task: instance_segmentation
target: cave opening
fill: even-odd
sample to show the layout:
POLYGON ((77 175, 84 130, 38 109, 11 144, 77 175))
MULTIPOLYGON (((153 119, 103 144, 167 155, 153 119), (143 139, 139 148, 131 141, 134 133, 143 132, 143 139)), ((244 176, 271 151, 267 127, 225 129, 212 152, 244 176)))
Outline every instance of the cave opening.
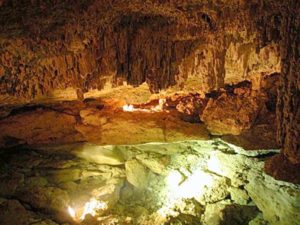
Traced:
POLYGON ((94 225, 128 224, 151 225, 300 225, 300 12, 300 2, 296 0, 279 1, 271 0, 250 2, 245 0, 180 1, 66 0, 23 0, 0 0, 0 225, 69 225, 73 224, 94 225))

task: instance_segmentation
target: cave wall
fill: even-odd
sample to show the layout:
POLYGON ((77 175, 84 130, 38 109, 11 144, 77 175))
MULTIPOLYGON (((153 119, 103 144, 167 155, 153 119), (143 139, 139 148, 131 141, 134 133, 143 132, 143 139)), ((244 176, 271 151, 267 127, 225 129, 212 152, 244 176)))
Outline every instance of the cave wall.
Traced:
MULTIPOLYGON (((19 104, 60 96, 65 100, 84 97, 84 93, 94 90, 111 90, 109 97, 114 98, 115 88, 129 84, 135 87, 147 83, 151 93, 158 92, 165 89, 207 92, 230 83, 237 83, 244 80, 251 80, 253 89, 259 89, 263 76, 281 72, 279 94, 277 109, 278 141, 283 147, 283 157, 287 162, 298 166, 300 162, 299 137, 299 95, 299 48, 299 10, 299 0, 290 0, 282 2, 274 0, 252 1, 241 0, 203 1, 155 0, 146 1, 135 0, 131 1, 119 0, 112 1, 100 0, 66 0, 62 1, 54 0, 43 1, 35 0, 1 0, 0 5, 0 104, 19 104)), ((125 94, 120 91, 116 97, 121 98, 125 94)), ((269 172, 274 174, 270 165, 269 172)), ((279 163, 274 163, 276 169, 279 163)))
MULTIPOLYGON (((280 42, 281 66, 282 66, 278 92, 276 113, 277 119, 277 141, 281 144, 282 148, 281 154, 275 156, 266 162, 265 167, 266 172, 276 178, 289 181, 296 183, 300 183, 300 144, 299 140, 300 122, 300 85, 300 29, 300 2, 296 0, 288 0, 290 1, 278 2, 273 2, 271 9, 277 12, 277 24, 276 28, 280 27, 280 42)), ((261 21, 265 26, 264 32, 261 32, 263 38, 261 40, 267 42, 271 39, 274 39, 274 26, 267 23, 268 15, 267 13, 261 21)))
POLYGON ((277 107, 277 119, 280 121, 278 129, 278 140, 282 145, 284 154, 293 164, 300 164, 300 141, 299 137, 300 127, 300 13, 300 5, 299 1, 290 1, 290 7, 282 10, 285 16, 283 18, 281 30, 283 35, 282 44, 282 49, 281 53, 282 57, 282 75, 279 90, 279 95, 277 107))
POLYGON ((257 81, 264 75, 280 71, 280 54, 277 40, 260 46, 257 24, 253 22, 252 15, 256 10, 257 4, 244 1, 210 1, 206 2, 186 1, 103 1, 99 0, 81 1, 18 1, 8 0, 3 2, 0 11, 0 103, 28 102, 42 97, 49 98, 55 96, 58 90, 64 98, 82 97, 83 93, 93 89, 101 90, 127 84, 138 86, 146 81, 152 93, 171 87, 175 90, 209 91, 221 87, 226 83, 236 83, 246 79, 257 81))

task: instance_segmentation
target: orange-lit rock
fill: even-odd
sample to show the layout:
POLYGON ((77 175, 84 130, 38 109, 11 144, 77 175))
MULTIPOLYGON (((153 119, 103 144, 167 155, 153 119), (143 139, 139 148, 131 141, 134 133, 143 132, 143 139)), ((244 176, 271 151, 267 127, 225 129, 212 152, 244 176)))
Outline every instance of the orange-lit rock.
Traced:
POLYGON ((0 121, 1 138, 1 144, 8 145, 14 145, 19 143, 36 144, 49 143, 53 142, 60 143, 66 143, 70 142, 83 140, 82 135, 76 131, 74 127, 76 123, 76 119, 75 116, 70 115, 52 110, 39 108, 41 109, 33 110, 23 113, 12 116, 0 121))
POLYGON ((247 87, 242 87, 230 88, 229 90, 221 91, 217 94, 218 96, 209 99, 206 107, 203 112, 201 119, 204 122, 211 133, 216 135, 231 134, 238 135, 244 130, 249 129, 253 124, 258 115, 259 112, 262 107, 263 101, 261 100, 261 96, 257 95, 256 93, 251 91, 251 88, 246 86, 247 87))

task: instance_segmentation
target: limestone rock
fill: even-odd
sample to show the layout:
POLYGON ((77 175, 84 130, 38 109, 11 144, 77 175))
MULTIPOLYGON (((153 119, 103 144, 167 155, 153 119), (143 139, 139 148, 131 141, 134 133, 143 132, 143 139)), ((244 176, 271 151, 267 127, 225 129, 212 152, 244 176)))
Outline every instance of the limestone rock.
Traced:
POLYGON ((29 189, 24 189, 17 194, 18 198, 23 202, 25 202, 35 208, 51 214, 55 214, 57 219, 62 220, 67 220, 65 219, 69 217, 66 213, 67 206, 69 205, 70 200, 68 195, 67 192, 55 187, 33 187, 29 189))
POLYGON ((102 132, 101 127, 88 125, 80 124, 76 124, 75 127, 76 131, 78 131, 83 136, 86 141, 93 142, 101 142, 102 134, 102 132))
POLYGON ((79 169, 73 168, 71 169, 62 169, 58 172, 55 170, 52 171, 50 170, 45 173, 45 175, 50 182, 57 183, 57 184, 70 181, 75 181, 80 179, 81 177, 81 170, 79 169))
POLYGON ((180 114, 181 118, 185 121, 192 122, 200 122, 199 114, 200 115, 202 115, 202 113, 206 105, 207 101, 205 98, 198 93, 194 94, 189 94, 185 96, 182 96, 178 95, 172 96, 166 100, 167 102, 168 107, 172 107, 173 104, 176 108, 176 109, 180 114))
POLYGON ((221 177, 215 176, 211 174, 213 182, 213 184, 207 187, 207 188, 200 198, 198 199, 200 203, 204 205, 205 204, 211 203, 218 202, 225 199, 229 194, 229 190, 228 192, 229 186, 229 180, 223 177, 221 177))
POLYGON ((47 219, 41 221, 30 223, 33 225, 58 225, 58 224, 51 220, 47 219))
POLYGON ((268 222, 265 220, 264 219, 262 214, 260 212, 254 219, 249 222, 249 225, 268 225, 268 222))
POLYGON ((240 188, 230 187, 229 190, 231 198, 236 204, 242 205, 246 205, 248 202, 250 198, 246 191, 240 188))
POLYGON ((204 217, 204 225, 209 225, 230 224, 246 224, 254 218, 255 218, 258 213, 257 207, 249 206, 232 205, 225 202, 218 202, 218 203, 207 205, 205 210, 204 217))
POLYGON ((292 184, 281 181, 277 181, 271 177, 267 175, 262 174, 258 174, 257 171, 252 171, 249 175, 249 183, 245 187, 249 195, 253 200, 256 204, 258 208, 262 211, 265 219, 273 225, 287 225, 291 224, 300 225, 300 213, 299 215, 300 207, 300 189, 292 184))
POLYGON ((23 205, 21 205, 19 201, 15 200, 9 200, 2 202, 0 205, 1 214, 0 215, 0 220, 2 224, 9 225, 14 225, 18 224, 23 225, 28 225, 30 222, 30 213, 25 209, 23 205))
POLYGON ((61 113, 51 110, 40 109, 35 111, 29 111, 25 113, 12 116, 4 120, 0 121, 0 128, 1 132, 0 136, 1 144, 6 142, 9 138, 19 139, 23 141, 28 144, 48 143, 55 140, 56 143, 64 143, 71 142, 75 140, 82 140, 80 135, 74 128, 75 123, 76 125, 76 120, 74 116, 69 115, 61 113))
POLYGON ((142 142, 143 143, 147 142, 160 141, 160 142, 165 140, 161 122, 163 118, 157 118, 157 114, 156 116, 148 114, 143 114, 137 113, 132 116, 123 115, 119 114, 121 116, 118 118, 114 118, 110 116, 109 122, 102 126, 102 143, 107 144, 137 144, 142 142), (117 137, 121 137, 123 138, 115 138, 117 137), (145 121, 141 123, 138 122, 145 121), (139 124, 139 126, 135 125, 139 124))
POLYGON ((115 165, 119 165, 124 164, 124 160, 122 155, 120 151, 112 146, 101 146, 90 144, 85 144, 80 147, 76 149, 76 150, 72 152, 77 156, 86 160, 90 162, 94 162, 98 164, 115 165))
POLYGON ((262 103, 259 96, 255 96, 248 87, 244 88, 234 88, 235 93, 225 92, 221 93, 216 99, 212 98, 209 100, 201 118, 206 125, 208 129, 211 133, 216 135, 231 134, 238 135, 243 131, 249 129, 253 124, 259 112, 262 103), (242 91, 241 95, 238 91, 242 91))
POLYGON ((136 155, 136 159, 153 172, 158 174, 162 174, 166 168, 166 167, 170 162, 170 158, 167 156, 163 156, 152 154, 139 154, 141 155, 136 155))
POLYGON ((102 201, 104 201, 108 203, 109 207, 110 207, 117 203, 120 197, 120 191, 124 184, 124 180, 122 179, 112 179, 108 181, 107 182, 104 186, 103 186, 93 190, 92 193, 93 196, 102 201))
POLYGON ((92 108, 88 108, 80 111, 80 116, 82 119, 83 124, 88 125, 97 126, 101 126, 101 125, 106 123, 107 121, 107 119, 101 115, 99 109, 92 108))
POLYGON ((146 168, 136 160, 130 160, 125 163, 126 172, 126 176, 129 183, 130 183, 134 186, 140 189, 146 189, 149 181, 148 180, 149 172, 147 168, 146 168))

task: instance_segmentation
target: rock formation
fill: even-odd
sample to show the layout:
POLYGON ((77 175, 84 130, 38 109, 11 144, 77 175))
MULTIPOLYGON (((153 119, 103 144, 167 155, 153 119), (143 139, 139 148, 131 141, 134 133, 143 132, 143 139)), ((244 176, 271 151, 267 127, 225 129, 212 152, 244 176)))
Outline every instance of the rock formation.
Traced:
POLYGON ((224 224, 231 221, 252 225, 269 223, 276 225, 299 224, 300 142, 300 0, 202 0, 46 0, 0 0, 0 208, 0 223, 15 225, 17 219, 13 215, 20 211, 20 219, 26 224, 48 224, 81 222, 88 225, 97 224, 95 214, 102 224, 201 224, 224 224), (170 205, 175 206, 173 214, 168 211, 170 205), (86 212, 93 205, 97 210, 86 212), (133 203, 134 213, 129 208, 133 203), (190 189, 190 184, 198 189, 190 189), (200 196, 198 190, 205 191, 200 196))
POLYGON ((35 1, 25 1, 21 3, 13 1, 4 1, 0 9, 1 22, 0 24, 1 38, 0 69, 2 102, 22 102, 43 97, 52 98, 58 94, 54 91, 59 90, 64 93, 65 99, 79 96, 90 90, 119 86, 125 83, 137 86, 147 81, 151 91, 155 92, 174 85, 178 89, 209 91, 216 88, 222 87, 224 83, 234 83, 247 79, 256 79, 262 74, 269 74, 275 72, 280 72, 279 48, 275 41, 261 48, 256 41, 258 33, 251 17, 252 11, 256 4, 245 1, 227 1, 223 3, 215 1, 208 3, 177 1, 123 1, 119 0, 111 2, 96 0, 94 1, 59 1, 49 1, 45 2, 35 1), (64 91, 65 88, 72 88, 73 94, 64 91))

